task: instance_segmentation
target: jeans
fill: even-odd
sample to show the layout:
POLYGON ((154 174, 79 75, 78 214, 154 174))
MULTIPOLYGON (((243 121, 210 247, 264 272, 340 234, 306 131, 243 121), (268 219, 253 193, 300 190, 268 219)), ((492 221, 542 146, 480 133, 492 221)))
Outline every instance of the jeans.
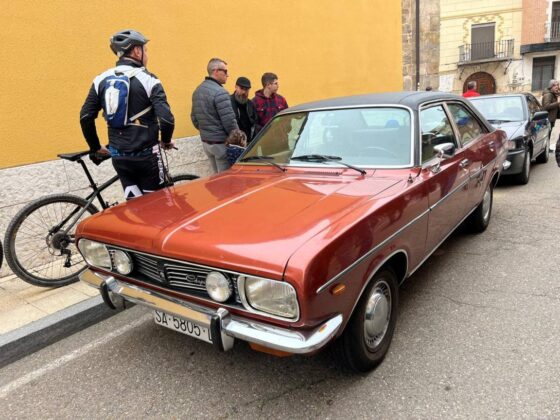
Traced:
POLYGON ((229 162, 227 158, 227 149, 224 143, 213 144, 209 144, 204 142, 202 144, 204 152, 208 157, 214 173, 222 172, 230 168, 231 164, 229 162))

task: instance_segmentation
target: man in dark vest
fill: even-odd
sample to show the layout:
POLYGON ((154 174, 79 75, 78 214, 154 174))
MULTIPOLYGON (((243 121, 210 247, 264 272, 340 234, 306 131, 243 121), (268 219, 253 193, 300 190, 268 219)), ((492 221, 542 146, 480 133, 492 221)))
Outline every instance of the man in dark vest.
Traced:
POLYGON ((257 117, 256 111, 253 104, 249 99, 249 92, 251 88, 251 81, 247 78, 242 76, 237 79, 234 92, 231 96, 231 102, 239 128, 247 135, 247 144, 251 142, 254 134, 254 130, 257 117))

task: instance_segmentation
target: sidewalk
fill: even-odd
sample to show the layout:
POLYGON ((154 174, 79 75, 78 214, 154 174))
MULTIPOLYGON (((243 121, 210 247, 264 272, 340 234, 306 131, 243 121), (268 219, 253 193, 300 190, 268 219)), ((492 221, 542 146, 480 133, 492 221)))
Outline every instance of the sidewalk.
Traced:
POLYGON ((0 278, 0 368, 20 359, 64 338, 105 319, 119 312, 110 309, 104 304, 98 291, 80 282, 54 289, 33 286, 12 275, 4 277, 0 278))
POLYGON ((0 278, 0 336, 41 319, 85 300, 99 295, 98 291, 80 282, 54 289, 33 286, 13 275, 0 278))

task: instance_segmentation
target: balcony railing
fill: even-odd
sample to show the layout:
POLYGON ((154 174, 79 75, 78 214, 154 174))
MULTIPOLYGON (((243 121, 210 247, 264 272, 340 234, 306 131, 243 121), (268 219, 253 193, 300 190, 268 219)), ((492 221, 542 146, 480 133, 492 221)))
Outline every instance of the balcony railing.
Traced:
POLYGON ((459 46, 459 63, 466 63, 482 61, 499 61, 512 58, 514 54, 514 39, 506 40, 492 42, 487 42, 471 44, 466 44, 459 46))
POLYGON ((550 37, 547 42, 556 42, 560 41, 560 22, 556 21, 550 23, 550 37))

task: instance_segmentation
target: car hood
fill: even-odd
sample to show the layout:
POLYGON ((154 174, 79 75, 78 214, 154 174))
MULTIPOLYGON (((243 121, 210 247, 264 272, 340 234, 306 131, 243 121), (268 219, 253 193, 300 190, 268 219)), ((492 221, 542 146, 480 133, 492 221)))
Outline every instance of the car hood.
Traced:
POLYGON ((513 139, 517 137, 525 135, 525 129, 526 121, 515 121, 513 122, 505 122, 497 124, 491 124, 496 128, 505 131, 507 135, 507 139, 513 139))
POLYGON ((180 186, 167 188, 109 209, 87 219, 79 225, 77 235, 153 254, 232 269, 243 270, 256 274, 281 276, 289 257, 309 239, 346 214, 402 180, 398 178, 377 177, 369 175, 357 179, 353 176, 326 176, 274 175, 226 173, 180 186))

